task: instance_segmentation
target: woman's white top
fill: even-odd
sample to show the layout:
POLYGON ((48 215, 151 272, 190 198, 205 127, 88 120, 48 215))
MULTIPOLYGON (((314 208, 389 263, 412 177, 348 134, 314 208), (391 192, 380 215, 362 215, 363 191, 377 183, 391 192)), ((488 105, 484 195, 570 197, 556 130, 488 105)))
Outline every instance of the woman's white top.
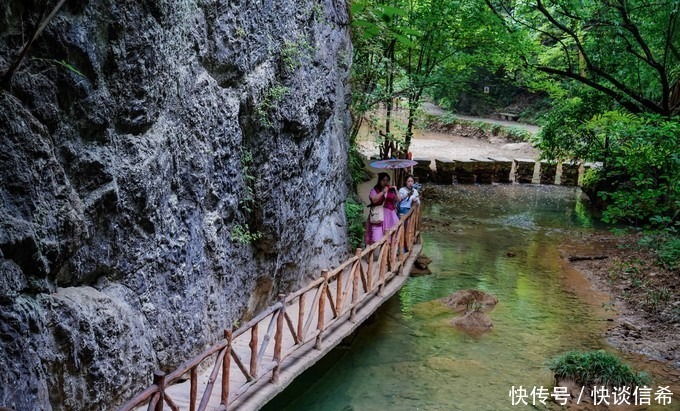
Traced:
POLYGON ((399 190, 399 194, 402 200, 399 204, 399 208, 411 208, 413 202, 419 205, 419 193, 415 188, 411 189, 412 193, 410 195, 408 187, 403 187, 399 190))

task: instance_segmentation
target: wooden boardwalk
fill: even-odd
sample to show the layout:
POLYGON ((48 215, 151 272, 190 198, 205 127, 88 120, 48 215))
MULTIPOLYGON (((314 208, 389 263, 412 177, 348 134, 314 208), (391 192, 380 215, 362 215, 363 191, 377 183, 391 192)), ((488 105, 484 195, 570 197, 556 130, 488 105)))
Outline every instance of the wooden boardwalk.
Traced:
POLYGON ((419 241, 421 216, 419 207, 414 207, 383 239, 364 250, 358 249, 356 255, 331 271, 323 270, 321 277, 291 295, 279 295, 279 301, 236 330, 225 332, 225 338, 168 375, 158 372, 154 375, 154 383, 121 407, 120 411, 143 409, 158 411, 165 410, 258 410, 308 368, 350 334, 384 302, 398 291, 407 279, 414 261, 421 249, 419 241))
MULTIPOLYGON (((233 410, 255 411, 259 409, 291 383, 297 376, 316 362, 355 330, 389 298, 395 294, 407 280, 413 261, 419 252, 422 245, 415 245, 412 256, 405 265, 403 274, 396 275, 386 284, 382 298, 375 290, 372 298, 357 310, 355 322, 349 321, 350 312, 346 311, 342 318, 324 332, 322 349, 315 349, 315 340, 310 340, 285 359, 281 365, 279 384, 272 384, 269 378, 263 378, 228 407, 233 410)), ((166 391, 174 399, 180 409, 189 409, 189 381, 169 387, 166 391)), ((234 339, 233 348, 241 358, 250 358, 250 335, 244 334, 234 339)), ((274 354, 274 343, 270 341, 263 357, 262 371, 271 370, 275 367, 274 354)), ((247 382, 245 376, 237 369, 237 365, 233 363, 230 375, 230 386, 242 386, 247 382)), ((207 409, 220 410, 227 409, 220 406, 220 391, 213 390, 207 409)), ((291 333, 284 333, 282 344, 285 353, 296 345, 291 333)), ((205 389, 209 380, 211 370, 207 370, 204 374, 200 375, 198 383, 199 392, 205 389)), ((297 304, 286 308, 286 313, 293 318, 298 318, 299 310, 297 304)), ((333 319, 333 310, 325 310, 326 323, 333 319)), ((313 302, 309 298, 306 302, 305 312, 311 312, 313 302)), ((332 294, 337 292, 337 281, 328 285, 332 294)), ((270 315, 262 322, 269 325, 273 320, 274 315, 270 315)), ((316 324, 318 317, 318 309, 312 317, 312 323, 316 324)), ((221 383, 221 375, 214 384, 219 387, 221 383)), ((352 280, 347 278, 344 285, 352 280)))

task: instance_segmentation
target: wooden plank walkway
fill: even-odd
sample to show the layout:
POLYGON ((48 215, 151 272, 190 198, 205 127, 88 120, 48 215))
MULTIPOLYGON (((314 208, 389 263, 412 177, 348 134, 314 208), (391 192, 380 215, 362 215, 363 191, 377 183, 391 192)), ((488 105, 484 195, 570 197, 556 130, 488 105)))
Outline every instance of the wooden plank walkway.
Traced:
POLYGON ((166 409, 196 411, 236 409, 248 411, 257 410, 284 388, 296 377, 351 333, 387 299, 399 290, 405 281, 421 248, 420 241, 421 209, 415 205, 382 239, 364 250, 358 249, 355 255, 331 271, 323 270, 320 277, 301 289, 289 295, 279 295, 279 300, 236 330, 225 330, 224 338, 168 374, 158 371, 154 375, 154 383, 120 407, 120 411, 144 409, 158 411, 166 409))
MULTIPOLYGON (((403 274, 395 276, 388 281, 382 297, 378 295, 377 288, 373 291, 374 297, 356 311, 355 323, 348 320, 349 310, 336 322, 324 332, 324 341, 322 349, 315 349, 315 339, 310 340, 285 359, 281 365, 279 384, 272 384, 269 378, 262 378, 243 395, 230 404, 228 410, 253 411, 258 410, 290 384, 299 375, 311 366, 354 331, 388 299, 398 291, 408 278, 412 265, 422 246, 418 244, 413 249, 404 265, 403 274)), ((181 410, 190 410, 189 397, 189 379, 183 383, 170 386, 166 390, 181 410)), ((234 339, 233 348, 241 358, 250 360, 250 336, 246 333, 234 339)), ((230 386, 239 387, 247 382, 245 377, 236 364, 232 361, 230 376, 230 386)), ((274 367, 274 344, 271 340, 266 349, 263 359, 263 371, 271 371, 274 367)), ((220 390, 213 390, 207 410, 226 410, 220 403, 220 390)), ((204 391, 208 383, 212 369, 207 369, 198 379, 198 392, 204 391)), ((290 350, 296 344, 291 333, 285 333, 283 339, 283 352, 290 350)), ((292 318, 299 318, 299 305, 293 305, 286 308, 286 312, 292 318)), ((305 301, 305 312, 311 313, 313 302, 310 298, 305 301)), ((275 321, 275 314, 269 314, 262 323, 269 324, 275 321)), ((325 310, 326 323, 333 319, 333 310, 325 310)), ((332 295, 337 293, 337 281, 328 285, 332 295)), ((313 314, 312 324, 316 324, 318 317, 318 310, 313 314)), ((352 279, 348 277, 342 281, 345 288, 352 279)), ((221 386, 221 375, 215 381, 215 387, 221 386)), ((374 278, 377 279, 378 264, 374 268, 374 278)), ((364 261, 364 268, 368 268, 364 261)))

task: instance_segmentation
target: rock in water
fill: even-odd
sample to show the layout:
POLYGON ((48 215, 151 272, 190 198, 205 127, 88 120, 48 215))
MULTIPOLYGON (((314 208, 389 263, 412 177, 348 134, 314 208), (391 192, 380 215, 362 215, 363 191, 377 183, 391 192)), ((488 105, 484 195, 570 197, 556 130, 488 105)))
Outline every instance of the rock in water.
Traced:
POLYGON ((491 320, 488 315, 483 312, 475 310, 468 311, 463 315, 455 318, 450 322, 456 326, 466 328, 470 328, 489 329, 493 327, 493 324, 491 320))
POLYGON ((455 311, 463 311, 477 309, 488 309, 493 307, 498 303, 498 299, 492 295, 479 290, 469 289, 465 290, 460 290, 448 296, 440 299, 442 303, 455 311))
POLYGON ((414 266, 419 269, 424 270, 428 269, 428 267, 432 260, 426 256, 424 255, 419 255, 414 262, 414 266))

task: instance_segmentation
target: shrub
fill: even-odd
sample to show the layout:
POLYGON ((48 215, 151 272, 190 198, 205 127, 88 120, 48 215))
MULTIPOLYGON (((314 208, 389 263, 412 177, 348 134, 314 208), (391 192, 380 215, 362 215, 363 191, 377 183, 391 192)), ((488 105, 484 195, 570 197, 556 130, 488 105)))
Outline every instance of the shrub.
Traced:
POLYGON ((531 140, 532 135, 530 132, 520 127, 506 127, 505 130, 508 140, 515 142, 522 142, 531 140))
POLYGON ((613 111, 593 118, 586 126, 599 141, 605 142, 604 162, 601 179, 598 183, 599 196, 606 202, 607 206, 603 213, 603 221, 608 222, 625 222, 657 227, 672 224, 672 218, 680 209, 680 156, 676 150, 680 141, 680 122, 666 119, 653 115, 633 115, 613 111))
POLYGON ((365 231, 364 204, 359 202, 354 197, 349 197, 345 204, 345 210, 347 221, 349 238, 352 249, 363 247, 365 231))
POLYGON ((668 269, 673 270, 680 268, 680 235, 674 230, 667 230, 665 231, 657 231, 651 233, 640 240, 640 245, 648 247, 654 250, 658 264, 668 269))
POLYGON ((647 373, 636 372, 628 365, 622 362, 620 358, 613 354, 602 350, 585 352, 577 351, 569 351, 553 359, 549 365, 550 370, 554 372, 556 379, 571 379, 583 386, 590 386, 599 385, 616 387, 629 386, 651 386, 651 381, 647 373))

